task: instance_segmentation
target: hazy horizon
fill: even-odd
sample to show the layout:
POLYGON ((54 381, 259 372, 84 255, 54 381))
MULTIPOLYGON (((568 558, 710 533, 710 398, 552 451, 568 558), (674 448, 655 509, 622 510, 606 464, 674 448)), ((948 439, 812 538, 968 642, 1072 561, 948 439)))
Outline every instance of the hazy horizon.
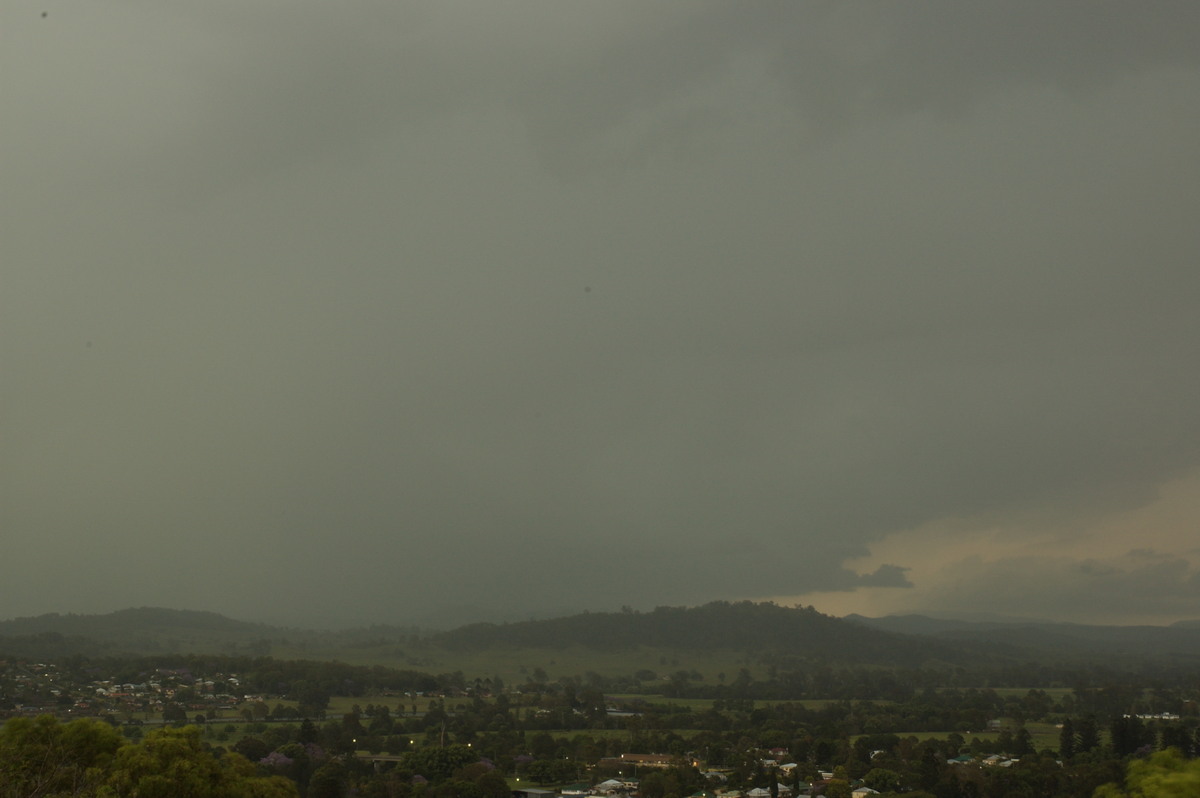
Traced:
POLYGON ((1122 625, 1200 619, 1200 374, 1195 353, 1200 337, 1200 5, 1191 2, 817 3, 638 2, 180 3, 120 1, 0 9, 0 168, 0 617, 174 605, 297 626, 393 623, 481 609, 502 617, 757 598, 810 605, 831 615, 951 611, 1122 625))
MULTIPOLYGON (((480 607, 440 607, 423 617, 403 618, 387 621, 364 622, 355 618, 327 619, 327 623, 308 626, 292 623, 286 618, 243 617, 201 608, 153 606, 125 607, 110 612, 96 613, 67 611, 6 618, 0 618, 0 623, 37 620, 49 617, 91 618, 144 610, 218 615, 233 622, 259 624, 280 629, 339 632, 384 627, 419 629, 431 632, 444 631, 477 624, 505 625, 595 614, 621 614, 625 612, 652 613, 665 606, 641 609, 627 606, 620 608, 585 609, 557 612, 529 613, 522 615, 499 613, 480 607)), ((1045 623, 1071 625, 1077 622, 1019 616, 1013 616, 984 611, 966 612, 927 610, 913 613, 884 613, 872 616, 855 613, 831 617, 842 618, 924 617, 937 620, 989 624, 1016 624, 1045 623)), ((1200 617, 1161 624, 1089 624, 1097 626, 1152 626, 1162 628, 1178 625, 1192 626, 1200 623, 1200 617)), ((807 607, 812 605, 780 605, 787 607, 807 607)), ((679 605, 699 608, 704 605, 679 605)), ((811 607, 821 613, 820 607, 811 607)))

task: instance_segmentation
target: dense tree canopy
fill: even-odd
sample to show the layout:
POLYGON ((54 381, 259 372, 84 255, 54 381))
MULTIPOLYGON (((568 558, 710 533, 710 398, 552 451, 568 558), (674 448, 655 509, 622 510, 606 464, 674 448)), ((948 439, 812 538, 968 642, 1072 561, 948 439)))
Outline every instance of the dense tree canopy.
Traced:
POLYGON ((1096 791, 1096 798, 1193 798, 1200 795, 1200 760, 1186 760, 1176 749, 1169 749, 1157 753, 1148 759, 1131 761, 1127 771, 1124 788, 1113 785, 1105 785, 1096 791))
POLYGON ((294 798, 299 794, 293 782, 279 776, 260 776, 255 766, 235 752, 218 756, 203 742, 197 727, 156 729, 138 743, 126 742, 108 723, 92 720, 76 720, 64 725, 48 715, 33 719, 19 718, 9 720, 0 730, 0 798, 259 798, 294 798))
POLYGON ((92 720, 76 720, 64 725, 48 715, 36 718, 13 718, 0 727, 0 795, 4 798, 38 798, 42 796, 77 795, 93 795, 111 768, 114 757, 124 744, 122 737, 108 724, 92 720))

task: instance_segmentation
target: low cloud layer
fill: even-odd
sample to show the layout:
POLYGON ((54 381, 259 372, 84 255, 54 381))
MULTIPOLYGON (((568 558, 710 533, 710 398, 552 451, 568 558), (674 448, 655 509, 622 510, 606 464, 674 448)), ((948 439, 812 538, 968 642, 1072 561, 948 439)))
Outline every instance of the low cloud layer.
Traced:
POLYGON ((813 603, 841 614, 853 612, 869 615, 913 612, 972 617, 1012 617, 1092 623, 1153 624, 1194 617, 1200 582, 1200 549, 1196 545, 1200 507, 1200 470, 1164 483, 1148 501, 1121 511, 1099 502, 1090 511, 1049 505, 1036 512, 995 514, 972 518, 946 518, 888 536, 872 546, 871 554, 850 564, 863 571, 887 559, 906 558, 913 566, 905 571, 915 589, 908 591, 864 588, 853 592, 822 592, 800 597, 780 597, 779 601, 813 603))
POLYGON ((1130 560, 1068 548, 993 554, 988 536, 1002 528, 1029 542, 1071 535, 1118 541, 1111 520, 1160 506, 1200 467, 1200 371, 1196 367, 1200 187, 1199 14, 1193 4, 1009 4, 985 10, 955 4, 443 4, 209 3, 193 8, 124 1, 0 17, 0 100, 9 111, 0 150, 0 369, 0 615, 103 610, 156 603, 306 625, 437 619, 464 605, 492 617, 783 596, 834 609, 917 610, 987 603, 993 611, 1023 613, 1052 597, 1065 614, 1164 620, 1191 616, 1192 560, 1177 542, 1180 519, 1150 521, 1119 549, 1157 552, 1130 560), (1011 598, 996 587, 1028 574, 1011 598))
POLYGON ((911 588, 913 585, 904 574, 909 568, 887 564, 879 566, 873 573, 861 575, 859 582, 860 586, 869 587, 911 588))
POLYGON ((1156 552, 1135 550, 1114 558, 1092 558, 1080 560, 1060 557, 1029 556, 994 559, 978 556, 954 563, 954 580, 938 585, 923 600, 932 606, 962 614, 994 614, 999 602, 1004 614, 1019 617, 1077 619, 1101 622, 1108 620, 1133 623, 1165 618, 1194 616, 1200 596, 1200 577, 1195 560, 1156 552))

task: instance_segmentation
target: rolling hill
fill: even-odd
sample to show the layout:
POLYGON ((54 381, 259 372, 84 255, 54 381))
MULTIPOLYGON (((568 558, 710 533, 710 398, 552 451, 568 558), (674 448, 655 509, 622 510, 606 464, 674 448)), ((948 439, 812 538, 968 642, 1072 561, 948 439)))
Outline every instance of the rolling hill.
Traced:
POLYGON ((975 653, 954 645, 870 628, 807 609, 748 602, 715 602, 698 607, 660 607, 651 612, 587 613, 548 620, 498 624, 473 624, 431 636, 430 642, 452 651, 481 651, 511 648, 549 649, 578 646, 609 650, 648 647, 672 649, 687 652, 722 650, 758 654, 784 654, 811 660, 917 667, 931 660, 958 662, 976 658, 975 653))
POLYGON ((100 615, 53 614, 0 622, 0 657, 46 658, 176 654, 243 654, 290 659, 319 659, 446 672, 457 670, 514 677, 544 663, 565 670, 629 673, 635 668, 669 666, 674 662, 701 663, 714 673, 743 665, 775 663, 917 668, 994 667, 1032 663, 1068 666, 1136 667, 1149 662, 1178 668, 1200 666, 1200 627, 1186 623, 1167 627, 1124 627, 1028 622, 978 622, 909 616, 835 618, 808 608, 761 603, 719 601, 696 607, 661 607, 649 612, 584 613, 557 618, 506 623, 473 623, 440 633, 382 626, 334 632, 290 629, 236 620, 215 613, 142 607, 100 615))
POLYGON ((873 629, 906 635, 915 635, 928 640, 951 645, 968 646, 984 643, 1003 645, 1030 661, 1048 662, 1097 661, 1121 666, 1144 662, 1158 662, 1180 665, 1191 663, 1200 664, 1200 624, 1188 621, 1168 626, 1113 626, 1033 621, 974 621, 934 618, 921 615, 910 615, 870 618, 854 615, 845 620, 873 629))

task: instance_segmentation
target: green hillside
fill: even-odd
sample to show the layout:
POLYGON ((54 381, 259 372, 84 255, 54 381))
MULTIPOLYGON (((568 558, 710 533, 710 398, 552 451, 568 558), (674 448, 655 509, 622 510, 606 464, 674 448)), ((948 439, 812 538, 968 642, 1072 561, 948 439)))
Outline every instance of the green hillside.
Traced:
POLYGON ((517 648, 553 649, 580 646, 603 651, 617 651, 645 647, 664 648, 690 652, 729 651, 757 654, 782 654, 813 660, 917 667, 931 660, 960 661, 973 658, 966 650, 947 644, 885 632, 824 615, 811 608, 793 608, 748 602, 714 602, 698 607, 660 607, 651 612, 588 613, 555 619, 504 624, 474 624, 431 636, 430 642, 450 651, 480 651, 517 648))

